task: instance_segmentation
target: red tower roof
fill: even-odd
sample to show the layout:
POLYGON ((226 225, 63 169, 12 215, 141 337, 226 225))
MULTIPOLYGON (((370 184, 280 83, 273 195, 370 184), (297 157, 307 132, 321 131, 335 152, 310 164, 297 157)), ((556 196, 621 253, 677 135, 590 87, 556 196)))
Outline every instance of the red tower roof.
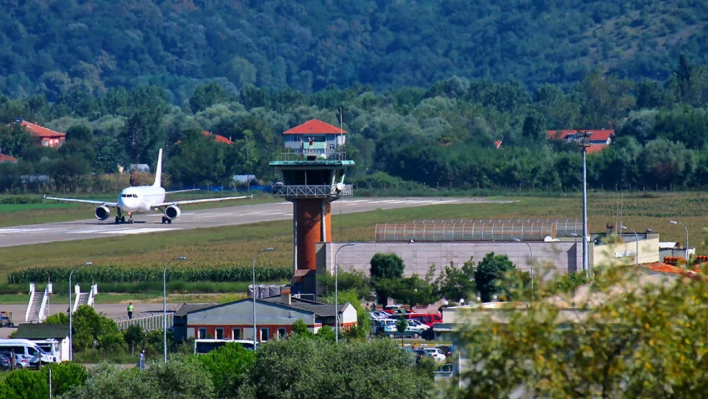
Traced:
POLYGON ((340 128, 316 119, 313 119, 300 125, 290 129, 284 132, 283 134, 296 134, 339 134, 348 133, 344 130, 340 130, 340 128))

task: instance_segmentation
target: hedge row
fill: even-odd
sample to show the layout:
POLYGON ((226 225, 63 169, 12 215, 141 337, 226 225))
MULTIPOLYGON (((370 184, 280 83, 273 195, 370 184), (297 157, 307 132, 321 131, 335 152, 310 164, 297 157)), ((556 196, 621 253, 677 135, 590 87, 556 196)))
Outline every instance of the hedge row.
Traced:
MULTIPOLYGON (((113 267, 94 266, 76 269, 72 277, 73 282, 127 282, 150 281, 163 281, 163 270, 159 268, 121 268, 113 267)), ((252 267, 223 267, 181 268, 167 269, 167 280, 179 280, 189 282, 209 281, 214 282, 247 282, 252 280, 252 267)), ((65 281, 69 279, 70 268, 62 267, 44 267, 27 269, 10 273, 7 278, 8 284, 13 284, 50 281, 65 281)), ((268 268, 256 267, 256 280, 261 281, 289 280, 293 274, 293 269, 289 267, 268 268)))

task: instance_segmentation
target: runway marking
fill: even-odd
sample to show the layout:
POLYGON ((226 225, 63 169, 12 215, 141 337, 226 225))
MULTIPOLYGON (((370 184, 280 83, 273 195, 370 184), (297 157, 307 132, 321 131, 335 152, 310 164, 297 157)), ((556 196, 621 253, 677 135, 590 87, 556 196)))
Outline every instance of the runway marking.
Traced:
POLYGON ((40 233, 48 231, 57 230, 54 228, 7 228, 5 229, 0 229, 0 234, 15 234, 19 233, 23 234, 30 233, 40 233))
POLYGON ((149 233, 166 231, 179 230, 178 228, 141 228, 133 230, 127 229, 129 230, 111 231, 101 231, 96 233, 107 234, 123 235, 136 234, 142 234, 149 233))

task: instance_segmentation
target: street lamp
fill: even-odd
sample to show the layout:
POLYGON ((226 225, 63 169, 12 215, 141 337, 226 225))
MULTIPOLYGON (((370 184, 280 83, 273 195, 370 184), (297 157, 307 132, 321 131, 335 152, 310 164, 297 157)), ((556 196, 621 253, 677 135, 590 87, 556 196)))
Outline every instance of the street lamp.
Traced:
POLYGON ((257 295, 256 290, 255 267, 257 258, 261 253, 273 251, 273 247, 269 247, 264 249, 259 250, 253 258, 252 263, 253 290, 253 331, 254 349, 257 342, 257 336, 256 309, 256 297, 257 295))
POLYGON ((634 233, 635 237, 636 246, 635 253, 635 266, 639 267, 638 266, 638 235, 636 231, 636 230, 626 227, 628 226, 621 225, 620 228, 623 229, 628 229, 632 231, 634 233))
POLYGON ((582 132, 579 131, 575 134, 581 136, 578 141, 578 144, 581 149, 582 154, 583 174, 583 182, 582 193, 583 201, 582 205, 583 215, 583 268, 586 274, 589 279, 590 275, 588 253, 588 239, 587 204, 587 164, 586 160, 587 150, 591 144, 589 139, 592 134, 593 133, 588 131, 582 132))
POLYGON ((182 256, 175 258, 168 261, 164 268, 163 273, 163 329, 164 359, 164 363, 167 363, 167 331, 166 308, 166 272, 168 267, 171 262, 179 260, 179 261, 183 261, 187 259, 186 256, 182 256))
POLYGON ((519 238, 513 238, 513 241, 518 242, 522 242, 527 245, 530 251, 531 261, 530 270, 531 268, 531 287, 532 301, 536 300, 535 299, 534 292, 534 268, 532 263, 534 257, 532 248, 528 242, 520 240, 519 238))
POLYGON ((69 349, 69 353, 70 361, 73 361, 73 342, 72 337, 73 322, 72 295, 72 276, 75 270, 81 267, 90 266, 92 265, 92 262, 86 262, 81 265, 72 269, 69 275, 69 344, 70 348, 69 349))
POLYGON ((356 243, 347 243, 338 248, 335 254, 335 262, 334 266, 335 270, 335 343, 338 344, 339 330, 339 322, 338 299, 338 257, 339 251, 346 247, 354 246, 356 243))
POLYGON ((686 267, 690 266, 689 265, 689 237, 688 228, 682 223, 674 220, 670 220, 670 223, 680 225, 684 227, 686 235, 685 248, 685 255, 686 267))

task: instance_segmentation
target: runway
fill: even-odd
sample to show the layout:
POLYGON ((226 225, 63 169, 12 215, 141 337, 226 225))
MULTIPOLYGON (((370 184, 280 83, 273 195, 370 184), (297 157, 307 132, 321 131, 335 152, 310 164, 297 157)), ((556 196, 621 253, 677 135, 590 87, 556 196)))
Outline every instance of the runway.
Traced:
MULTIPOLYGON (((171 224, 161 224, 161 214, 157 213, 135 215, 135 224, 114 224, 111 220, 101 221, 94 219, 42 224, 28 225, 0 228, 0 247, 7 247, 55 242, 102 238, 151 233, 248 224, 261 222, 292 219, 293 206, 289 201, 263 204, 247 205, 189 211, 185 211, 171 224)), ((332 214, 334 215, 373 211, 379 209, 383 210, 434 205, 457 204, 509 203, 515 201, 499 201, 482 198, 358 198, 338 200, 332 204, 332 214)), ((92 210, 86 209, 89 214, 92 210)))

